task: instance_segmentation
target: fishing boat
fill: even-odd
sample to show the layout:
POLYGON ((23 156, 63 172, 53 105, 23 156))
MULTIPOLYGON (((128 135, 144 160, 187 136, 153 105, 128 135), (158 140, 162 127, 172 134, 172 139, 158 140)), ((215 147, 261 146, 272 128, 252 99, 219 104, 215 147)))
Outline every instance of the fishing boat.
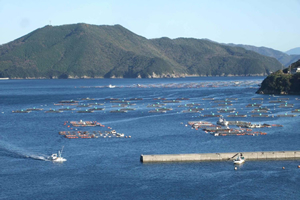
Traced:
POLYGON ((63 146, 61 151, 57 151, 59 152, 57 154, 53 154, 47 159, 53 162, 61 162, 68 161, 66 159, 62 157, 63 148, 64 148, 63 146))
POLYGON ((236 164, 241 164, 245 162, 245 160, 243 156, 238 155, 236 159, 233 160, 233 163, 236 164))

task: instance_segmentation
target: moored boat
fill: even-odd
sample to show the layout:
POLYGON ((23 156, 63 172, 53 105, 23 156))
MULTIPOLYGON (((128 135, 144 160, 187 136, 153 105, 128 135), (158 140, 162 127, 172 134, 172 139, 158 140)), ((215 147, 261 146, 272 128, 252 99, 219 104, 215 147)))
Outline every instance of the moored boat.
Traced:
POLYGON ((243 154, 239 155, 238 155, 236 159, 233 160, 233 163, 236 164, 241 164, 245 162, 245 160, 243 156, 241 155, 243 154))

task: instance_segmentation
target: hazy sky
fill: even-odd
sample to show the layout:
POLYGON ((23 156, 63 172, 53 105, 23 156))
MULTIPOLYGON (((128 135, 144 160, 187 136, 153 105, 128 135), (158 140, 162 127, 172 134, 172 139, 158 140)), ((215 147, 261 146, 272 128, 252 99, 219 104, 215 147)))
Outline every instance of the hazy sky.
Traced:
POLYGON ((137 0, 72 0, 68 1, 60 0, 51 0, 47 1, 39 0, 0 0, 0 44, 5 44, 46 25, 50 24, 54 26, 66 24, 85 23, 99 25, 110 25, 119 24, 137 34, 149 39, 154 38, 167 37, 171 38, 186 37, 190 37, 199 39, 206 38, 217 42, 224 43, 246 44, 250 45, 267 47, 282 51, 286 51, 296 47, 300 47, 300 0, 184 0, 153 0, 149 1, 137 0))

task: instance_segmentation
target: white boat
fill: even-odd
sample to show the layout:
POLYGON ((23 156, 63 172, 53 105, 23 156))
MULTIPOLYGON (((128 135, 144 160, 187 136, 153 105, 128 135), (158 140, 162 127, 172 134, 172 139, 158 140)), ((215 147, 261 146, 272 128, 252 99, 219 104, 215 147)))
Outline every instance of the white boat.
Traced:
POLYGON ((47 159, 53 162, 63 162, 68 161, 66 159, 62 157, 62 152, 64 147, 63 146, 61 151, 58 151, 58 154, 53 154, 47 159))
POLYGON ((110 88, 115 88, 117 86, 109 84, 107 87, 110 88))
POLYGON ((241 164, 245 162, 245 160, 243 156, 238 155, 236 159, 233 160, 234 164, 241 164))

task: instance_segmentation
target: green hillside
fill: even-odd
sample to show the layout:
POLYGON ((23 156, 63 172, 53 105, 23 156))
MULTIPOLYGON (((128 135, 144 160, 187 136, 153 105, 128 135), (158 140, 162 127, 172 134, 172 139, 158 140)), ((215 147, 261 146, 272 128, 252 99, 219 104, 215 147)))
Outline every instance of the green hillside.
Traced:
POLYGON ((293 63, 290 67, 283 70, 279 70, 273 73, 266 78, 264 80, 261 85, 260 89, 256 93, 263 94, 300 94, 300 73, 295 73, 295 69, 299 67, 300 69, 300 60, 296 61, 298 62, 293 63))
POLYGON ((0 46, 0 77, 21 78, 82 78, 86 77, 99 78, 103 77, 108 78, 115 77, 130 78, 143 77, 141 78, 188 75, 263 75, 281 68, 281 64, 275 59, 260 55, 254 52, 237 47, 232 47, 215 43, 207 40, 184 38, 180 38, 172 40, 168 38, 152 39, 150 40, 135 34, 119 25, 111 26, 100 26, 85 24, 71 24, 73 25, 53 26, 45 26, 9 43, 0 46))

